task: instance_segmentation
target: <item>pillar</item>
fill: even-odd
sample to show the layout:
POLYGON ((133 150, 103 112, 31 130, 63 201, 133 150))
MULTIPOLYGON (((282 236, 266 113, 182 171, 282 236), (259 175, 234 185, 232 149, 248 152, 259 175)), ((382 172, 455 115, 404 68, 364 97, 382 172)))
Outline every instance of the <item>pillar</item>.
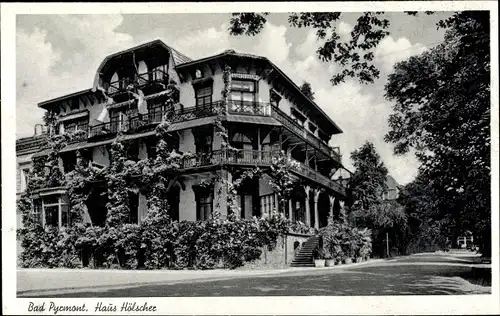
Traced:
POLYGON ((61 201, 61 197, 59 197, 58 200, 58 227, 60 231, 62 227, 62 218, 61 201))
POLYGON ((292 210, 292 200, 290 197, 288 201, 289 205, 289 211, 288 209, 289 215, 289 219, 292 220, 293 220, 292 215, 293 215, 292 210))
POLYGON ((314 223, 314 227, 315 229, 319 229, 319 214, 318 205, 319 195, 321 192, 321 190, 319 189, 315 189, 314 192, 314 216, 315 220, 314 223))
POLYGON ((274 210, 277 212, 281 211, 279 209, 279 203, 278 194, 276 193, 274 193, 274 210))
POLYGON ((343 223, 347 222, 347 215, 345 211, 345 201, 341 200, 339 200, 340 207, 340 211, 341 219, 345 222, 343 223))
POLYGON ((309 202, 310 196, 310 187, 306 185, 305 187, 304 185, 304 189, 306 193, 305 201, 306 219, 306 224, 309 226, 311 226, 310 206, 309 202))
POLYGON ((329 217, 333 217, 333 213, 335 198, 335 196, 330 195, 329 198, 330 203, 329 206, 330 206, 329 213, 329 217))

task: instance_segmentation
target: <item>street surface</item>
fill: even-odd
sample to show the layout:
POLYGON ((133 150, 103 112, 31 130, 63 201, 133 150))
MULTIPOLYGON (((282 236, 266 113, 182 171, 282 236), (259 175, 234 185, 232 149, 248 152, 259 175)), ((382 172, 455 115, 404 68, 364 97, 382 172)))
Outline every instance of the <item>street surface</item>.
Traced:
POLYGON ((491 294, 491 287, 469 282, 472 267, 480 267, 485 265, 478 264, 479 259, 473 252, 461 252, 421 254, 387 260, 375 260, 359 264, 337 266, 332 268, 292 268, 284 270, 271 269, 255 271, 248 270, 188 271, 113 271, 78 270, 73 272, 52 270, 34 272, 23 270, 18 270, 18 297, 174 297, 189 296, 193 297, 208 296, 299 296, 364 295, 398 295, 491 294), (54 286, 47 288, 34 284, 48 279, 55 280, 54 286), (93 285, 84 283, 92 279, 92 275, 102 283, 93 285), (58 279, 66 282, 66 286, 55 287, 58 279), (103 280, 103 275, 108 275, 109 281, 103 280))

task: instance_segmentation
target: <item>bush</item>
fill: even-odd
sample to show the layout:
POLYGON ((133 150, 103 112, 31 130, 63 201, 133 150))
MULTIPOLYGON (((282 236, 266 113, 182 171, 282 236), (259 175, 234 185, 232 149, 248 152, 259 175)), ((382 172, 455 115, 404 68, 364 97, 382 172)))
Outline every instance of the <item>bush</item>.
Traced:
POLYGON ((23 252, 21 256, 22 267, 65 267, 74 268, 82 266, 112 268, 135 269, 143 266, 147 269, 171 268, 180 269, 191 267, 199 269, 211 269, 219 267, 236 268, 247 262, 260 258, 263 246, 272 250, 276 245, 278 237, 288 231, 289 226, 282 214, 271 214, 268 218, 238 219, 231 216, 223 220, 216 215, 211 219, 203 222, 171 221, 166 212, 152 210, 144 220, 141 226, 134 224, 123 224, 113 227, 97 227, 80 224, 59 231, 55 226, 44 229, 35 221, 25 229, 18 230, 22 240, 23 252))
POLYGON ((320 235, 323 240, 323 247, 325 251, 326 257, 338 260, 339 261, 349 258, 360 257, 365 257, 371 253, 371 231, 367 229, 360 230, 343 223, 330 221, 328 225, 320 230, 320 235))

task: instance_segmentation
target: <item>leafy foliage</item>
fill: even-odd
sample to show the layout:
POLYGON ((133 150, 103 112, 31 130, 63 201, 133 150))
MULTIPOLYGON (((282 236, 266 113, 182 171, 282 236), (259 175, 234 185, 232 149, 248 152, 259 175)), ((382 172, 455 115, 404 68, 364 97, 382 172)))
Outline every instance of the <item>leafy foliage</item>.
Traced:
POLYGON ((309 98, 309 99, 314 100, 314 94, 315 94, 312 90, 311 86, 309 82, 304 82, 300 87, 301 92, 309 98))
POLYGON ((380 202, 381 193, 385 188, 385 182, 387 177, 388 171, 372 143, 367 142, 357 150, 356 150, 351 153, 351 158, 356 169, 350 180, 350 184, 355 196, 354 199, 355 199, 353 208, 357 208, 367 210, 371 207, 380 202))
MULTIPOLYGON (((375 79, 379 78, 380 72, 373 63, 375 50, 382 40, 390 34, 388 30, 390 21, 384 17, 384 12, 361 12, 350 34, 350 40, 341 40, 336 24, 342 16, 342 12, 303 12, 301 13, 289 13, 288 22, 291 27, 302 28, 310 28, 315 30, 317 39, 322 43, 317 49, 316 54, 319 59, 324 62, 334 62, 343 67, 342 71, 334 75, 330 80, 333 85, 337 85, 349 78, 356 78, 363 84, 373 83, 375 79)), ((230 23, 229 31, 231 35, 242 35, 253 36, 259 34, 267 21, 268 13, 233 13, 230 23)), ((407 14, 415 16, 418 12, 407 12, 407 14)), ((424 12, 429 15, 433 12, 424 12)))
POLYGON ((393 113, 389 119, 390 130, 385 137, 387 141, 395 144, 395 154, 405 154, 414 149, 422 165, 420 169, 421 180, 428 182, 432 187, 434 203, 433 210, 441 210, 443 220, 455 228, 455 235, 462 229, 471 229, 483 244, 481 249, 487 254, 490 250, 490 216, 491 212, 490 187, 491 179, 490 154, 490 78, 489 13, 485 11, 466 11, 455 13, 452 17, 439 23, 440 27, 447 28, 444 42, 419 56, 415 56, 396 65, 385 88, 387 99, 394 102, 393 113))

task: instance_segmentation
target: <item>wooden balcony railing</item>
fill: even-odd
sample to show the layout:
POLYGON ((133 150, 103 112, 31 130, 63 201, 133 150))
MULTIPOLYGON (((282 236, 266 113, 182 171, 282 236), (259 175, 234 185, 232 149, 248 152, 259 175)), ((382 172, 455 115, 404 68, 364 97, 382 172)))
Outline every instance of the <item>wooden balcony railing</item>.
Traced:
POLYGON ((296 134, 302 137, 319 149, 339 161, 341 159, 339 151, 334 149, 330 147, 310 132, 305 128, 296 122, 288 115, 278 108, 272 105, 271 110, 271 116, 273 117, 296 134))

